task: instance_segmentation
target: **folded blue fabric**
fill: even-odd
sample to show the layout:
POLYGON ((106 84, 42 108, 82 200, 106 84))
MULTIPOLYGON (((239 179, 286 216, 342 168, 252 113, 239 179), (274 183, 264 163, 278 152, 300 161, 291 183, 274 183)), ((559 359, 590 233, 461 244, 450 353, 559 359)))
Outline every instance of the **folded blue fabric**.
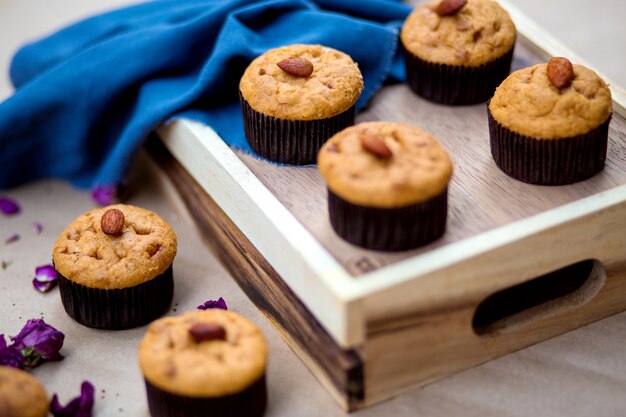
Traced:
POLYGON ((158 125, 174 117, 188 117, 207 123, 230 145, 252 152, 245 139, 238 100, 238 82, 247 64, 268 49, 294 43, 320 43, 346 52, 357 61, 364 75, 365 89, 356 107, 362 109, 386 78, 403 79, 404 75, 397 46, 397 29, 411 9, 395 0, 266 0, 157 0, 88 19, 21 49, 14 58, 9 72, 17 92, 0 106, 0 189, 43 177, 64 178, 81 187, 120 183, 144 139, 158 125))

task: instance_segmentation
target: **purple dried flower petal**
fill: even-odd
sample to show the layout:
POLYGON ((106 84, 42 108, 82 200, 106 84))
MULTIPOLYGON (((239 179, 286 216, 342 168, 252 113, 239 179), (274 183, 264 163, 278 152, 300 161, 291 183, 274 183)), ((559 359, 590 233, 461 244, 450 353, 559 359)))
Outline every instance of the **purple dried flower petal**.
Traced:
POLYGON ((35 271, 35 277, 33 280, 33 286, 39 291, 43 293, 47 292, 54 288, 58 281, 57 273, 52 265, 49 264, 47 265, 38 266, 35 271))
POLYGON ((4 334, 0 334, 0 350, 6 348, 7 346, 4 336, 4 334))
POLYGON ((56 281, 50 282, 43 282, 36 280, 38 279, 33 279, 33 284, 34 288, 40 292, 44 293, 48 292, 54 288, 57 284, 57 282, 56 281))
POLYGON ((106 206, 112 204, 117 200, 118 194, 118 186, 114 184, 107 185, 100 185, 92 187, 91 197, 98 205, 102 206, 106 206))
POLYGON ((63 407, 58 400, 58 395, 54 393, 50 406, 50 411, 54 417, 91 417, 95 399, 95 387, 88 381, 83 381, 81 388, 81 395, 71 400, 67 405, 63 407))
POLYGON ((39 222, 34 222, 33 225, 33 231, 38 235, 42 233, 43 229, 43 227, 41 223, 39 222))
POLYGON ((58 277, 55 269, 53 265, 47 264, 48 265, 43 265, 36 267, 35 274, 35 280, 42 282, 50 282, 57 281, 58 277))
POLYGON ((14 347, 20 350, 24 356, 26 361, 25 366, 32 368, 38 366, 42 360, 59 360, 63 358, 59 352, 63 345, 64 339, 64 334, 53 327, 47 324, 41 319, 34 319, 28 321, 17 336, 10 338, 14 343, 14 347))
POLYGON ((0 211, 6 215, 12 215, 17 213, 20 211, 20 207, 18 203, 14 200, 6 197, 0 197, 0 211))
POLYGON ((18 234, 13 234, 11 235, 5 239, 5 244, 9 244, 17 241, 20 239, 20 235, 18 234))
POLYGON ((225 300, 221 297, 216 301, 217 300, 209 300, 196 308, 199 310, 220 309, 224 310, 228 310, 225 300))
MULTIPOLYGON (((25 360, 22 354, 18 349, 13 346, 6 346, 6 343, 4 348, 0 348, 0 366, 6 366, 21 369, 25 369, 25 360)), ((4 343, 4 336, 0 335, 3 341, 4 343)))

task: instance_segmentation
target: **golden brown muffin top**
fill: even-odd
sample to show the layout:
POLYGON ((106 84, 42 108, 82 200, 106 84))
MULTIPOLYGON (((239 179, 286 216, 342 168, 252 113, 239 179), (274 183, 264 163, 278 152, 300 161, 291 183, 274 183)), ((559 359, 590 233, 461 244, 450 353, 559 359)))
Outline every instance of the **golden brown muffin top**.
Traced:
POLYGON ((168 392, 189 397, 219 397, 240 392, 259 380, 265 373, 267 353, 266 343, 259 329, 244 317, 234 313, 218 309, 188 312, 180 316, 163 318, 152 323, 139 348, 139 363, 145 378, 153 385, 168 392), (198 341, 190 334, 190 329, 207 324, 221 326, 225 332, 224 340, 219 339, 198 341))
POLYGON ((146 282, 160 275, 170 267, 176 254, 177 248, 176 236, 170 226, 160 217, 151 211, 133 206, 119 204, 92 210, 76 218, 58 237, 53 249, 53 260, 56 270, 69 280, 91 288, 106 289, 118 289, 132 287, 146 282), (102 215, 110 209, 118 209, 123 213, 125 219, 120 236, 112 236, 103 232, 101 226, 102 215))
POLYGON ((48 412, 48 400, 46 392, 41 383, 35 378, 26 372, 15 368, 0 366, 0 416, 5 417, 46 417, 48 412))
POLYGON ((243 97, 254 110, 276 118, 292 120, 318 120, 332 117, 342 113, 351 108, 357 101, 364 87, 362 76, 357 64, 346 54, 337 50, 319 45, 297 44, 270 50, 258 57, 249 65, 240 81, 240 90, 243 97), (304 58, 312 63, 313 70, 310 76, 295 76, 284 71, 277 64, 288 58, 304 58))
POLYGON ((572 137, 584 134, 604 123, 610 117, 612 110, 612 101, 609 86, 594 72, 584 66, 573 64, 574 77, 569 87, 558 89, 550 81, 547 75, 547 64, 540 64, 513 72, 497 89, 489 105, 489 109, 496 122, 521 135, 542 139, 555 139, 572 137))
POLYGON ((401 41, 406 49, 419 58, 432 63, 472 67, 476 67, 501 57, 513 48, 516 37, 516 28, 508 13, 497 3, 491 0, 468 0, 466 5, 453 15, 440 16, 435 11, 441 0, 432 0, 416 8, 407 18, 401 32, 401 41))
POLYGON ((452 175, 452 164, 446 151, 435 138, 415 127, 404 123, 378 122, 367 122, 350 127, 336 134, 322 147, 318 156, 318 167, 330 190, 349 202, 370 207, 393 208, 425 201, 442 193, 447 187, 452 175), (373 136, 384 142, 383 149, 387 147, 390 157, 380 157, 368 150, 364 141, 373 136))

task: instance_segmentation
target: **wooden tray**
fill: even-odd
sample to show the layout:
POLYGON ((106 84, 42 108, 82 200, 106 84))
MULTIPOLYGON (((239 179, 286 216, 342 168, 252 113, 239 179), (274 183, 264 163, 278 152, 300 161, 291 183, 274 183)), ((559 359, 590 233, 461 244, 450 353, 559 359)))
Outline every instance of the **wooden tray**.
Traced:
MULTIPOLYGON (((447 231, 442 239, 421 249, 394 254, 367 251, 348 244, 335 235, 328 221, 325 185, 315 167, 280 167, 231 149, 209 127, 180 119, 158 130, 163 144, 152 142, 150 148, 172 178, 205 235, 244 290, 282 332, 286 340, 347 410, 355 409, 388 398, 410 386, 420 385, 625 310, 626 302, 626 94, 613 84, 614 113, 610 128, 608 158, 604 171, 588 181, 558 188, 527 185, 507 177, 495 166, 490 153, 485 105, 454 107, 433 104, 413 95, 405 84, 383 87, 357 121, 376 120, 405 121, 416 125, 438 137, 450 152, 456 168, 450 188, 450 207, 447 231)), ((576 63, 585 63, 544 32, 508 2, 500 1, 514 18, 520 36, 515 50, 514 69, 546 61, 549 56, 566 56, 576 63)))

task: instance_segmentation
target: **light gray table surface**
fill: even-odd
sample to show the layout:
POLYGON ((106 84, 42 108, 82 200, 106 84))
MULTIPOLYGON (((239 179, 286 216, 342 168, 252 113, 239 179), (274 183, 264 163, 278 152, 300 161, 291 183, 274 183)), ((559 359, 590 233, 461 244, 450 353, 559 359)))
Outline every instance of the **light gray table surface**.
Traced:
MULTIPOLYGON (((556 416, 624 416, 626 410, 626 314, 621 314, 466 371, 419 389, 413 389, 393 399, 355 414, 359 416, 556 416)), ((52 245, 59 232, 77 215, 94 207, 87 194, 59 181, 47 180, 0 192, 20 200, 24 211, 17 217, 0 217, 0 260, 10 263, 5 270, 0 269, 0 333, 15 334, 27 319, 43 316, 67 334, 63 362, 45 364, 33 372, 51 392, 59 392, 64 401, 77 393, 83 378, 94 381, 98 393, 95 416, 148 416, 144 391, 135 357, 136 345, 146 328, 122 332, 103 332, 87 329, 71 321, 64 313, 56 290, 46 295, 38 295, 29 287, 35 266, 49 262, 52 245), (23 236, 20 241, 5 246, 4 238, 15 231, 23 236), (31 232, 31 223, 40 220, 44 225, 44 232, 38 236, 31 232)), ((128 202, 155 210, 172 224, 179 238, 179 251, 175 264, 177 281, 176 306, 178 312, 193 308, 206 298, 225 296, 233 310, 248 317, 260 326, 269 342, 270 350, 268 378, 270 400, 267 417, 308 416, 341 416, 345 414, 241 291, 205 245, 186 210, 169 182, 149 159, 141 155, 131 175, 132 194, 128 202)), ((517 5, 576 52, 622 86, 626 86, 626 0, 515 0, 517 5)), ((22 42, 38 38, 62 25, 96 12, 131 3, 125 0, 0 0, 0 100, 12 94, 7 72, 10 56, 22 42)))

